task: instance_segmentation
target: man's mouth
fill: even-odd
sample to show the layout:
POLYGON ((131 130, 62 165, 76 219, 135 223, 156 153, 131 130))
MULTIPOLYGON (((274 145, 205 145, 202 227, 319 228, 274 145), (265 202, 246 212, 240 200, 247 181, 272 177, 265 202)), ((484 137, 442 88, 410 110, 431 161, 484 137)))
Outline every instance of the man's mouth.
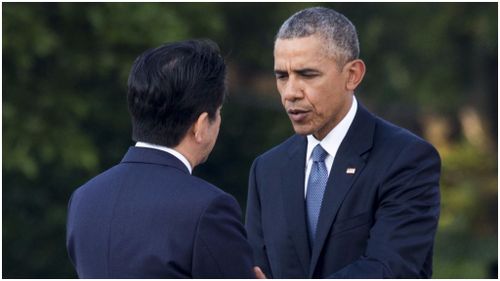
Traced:
POLYGON ((307 116, 310 112, 310 110, 300 109, 288 109, 287 112, 290 117, 292 121, 296 122, 300 122, 304 121, 307 116))

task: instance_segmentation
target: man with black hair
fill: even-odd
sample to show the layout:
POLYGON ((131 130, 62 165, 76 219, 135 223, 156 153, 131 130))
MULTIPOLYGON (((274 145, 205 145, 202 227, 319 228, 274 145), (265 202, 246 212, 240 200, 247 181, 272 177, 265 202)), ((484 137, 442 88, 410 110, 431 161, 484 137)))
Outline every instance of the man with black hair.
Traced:
POLYGON ((134 146, 130 148, 120 163, 92 179, 75 191, 70 199, 67 226, 67 247, 69 255, 80 278, 253 278, 251 250, 246 240, 246 233, 240 221, 241 213, 238 203, 232 196, 191 174, 192 169, 206 160, 216 141, 221 120, 220 111, 226 92, 226 66, 216 44, 208 40, 190 40, 165 45, 146 51, 138 57, 132 67, 128 82, 128 105, 132 121, 134 146))

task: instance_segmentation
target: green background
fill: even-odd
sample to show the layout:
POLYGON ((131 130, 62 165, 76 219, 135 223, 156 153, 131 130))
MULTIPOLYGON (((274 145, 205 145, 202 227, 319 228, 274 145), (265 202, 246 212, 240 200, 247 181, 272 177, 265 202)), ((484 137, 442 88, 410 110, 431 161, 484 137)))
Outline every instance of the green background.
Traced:
MULTIPOLYGON (((67 202, 72 191, 87 180, 118 162, 132 143, 130 138, 131 128, 126 106, 126 81, 132 62, 142 51, 169 41, 197 38, 210 38, 219 43, 229 66, 229 98, 223 109, 223 120, 218 142, 207 163, 195 169, 194 173, 234 195, 245 209, 248 170, 255 157, 288 137, 293 131, 279 100, 273 74, 273 38, 281 23, 293 13, 303 8, 319 5, 312 3, 2 3, 3 49, 2 158, 3 186, 2 199, 3 277, 43 278, 76 277, 65 250, 65 223, 67 202)), ((361 45, 361 57, 367 65, 367 74, 356 95, 359 101, 375 113, 424 137, 436 146, 443 160, 441 185, 442 209, 434 256, 434 278, 484 278, 497 276, 498 222, 497 133, 498 3, 320 3, 346 15, 357 26, 361 45)))

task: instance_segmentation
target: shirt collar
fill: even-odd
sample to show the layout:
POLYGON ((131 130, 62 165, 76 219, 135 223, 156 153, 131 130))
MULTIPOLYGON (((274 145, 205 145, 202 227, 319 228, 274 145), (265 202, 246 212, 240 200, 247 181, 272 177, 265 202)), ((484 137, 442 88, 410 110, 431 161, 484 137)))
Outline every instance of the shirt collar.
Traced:
POLYGON ((170 154, 171 154, 180 160, 188 169, 190 174, 192 173, 192 168, 187 158, 177 151, 171 148, 159 145, 143 142, 137 142, 135 146, 138 147, 152 148, 153 149, 161 150, 170 154))
POLYGON ((312 134, 307 136, 308 141, 306 159, 308 161, 312 153, 312 151, 317 144, 320 144, 325 151, 327 151, 329 155, 335 158, 335 156, 342 141, 346 135, 353 121, 358 107, 356 98, 353 95, 353 101, 350 109, 346 115, 321 141, 317 140, 312 134))

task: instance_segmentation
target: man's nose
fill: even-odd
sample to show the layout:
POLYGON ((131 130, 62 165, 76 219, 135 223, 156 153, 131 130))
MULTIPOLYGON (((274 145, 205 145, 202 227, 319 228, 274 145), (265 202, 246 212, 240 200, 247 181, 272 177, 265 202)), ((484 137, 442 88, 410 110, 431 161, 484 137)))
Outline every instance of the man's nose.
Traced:
POLYGON ((297 80, 290 77, 286 86, 284 90, 284 99, 290 101, 294 101, 303 97, 303 90, 300 84, 297 80))

